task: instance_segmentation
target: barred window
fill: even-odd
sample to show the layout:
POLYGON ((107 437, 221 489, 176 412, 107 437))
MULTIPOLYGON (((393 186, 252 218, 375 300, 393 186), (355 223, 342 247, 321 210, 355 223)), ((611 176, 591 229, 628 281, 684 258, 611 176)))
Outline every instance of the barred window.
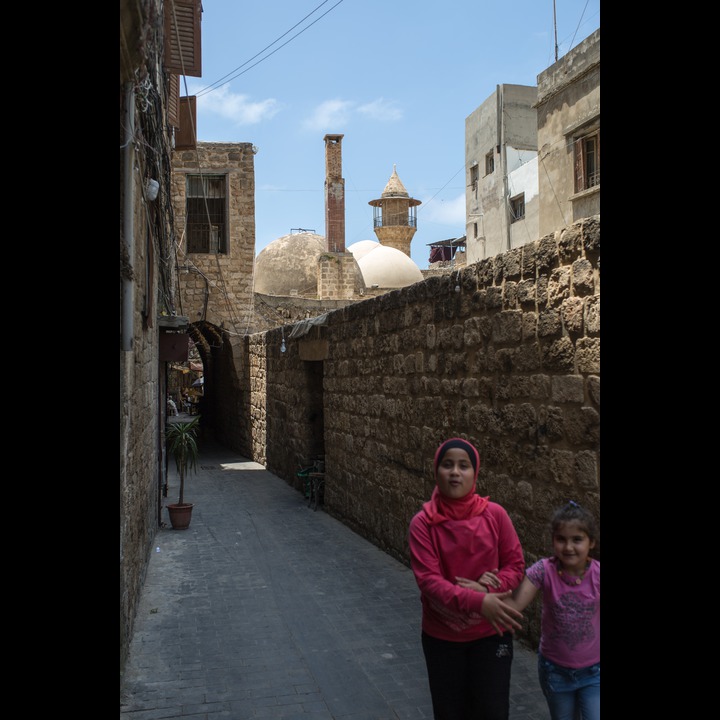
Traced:
POLYGON ((188 253, 227 253, 226 190, 226 175, 188 175, 186 179, 186 219, 187 249, 188 253))

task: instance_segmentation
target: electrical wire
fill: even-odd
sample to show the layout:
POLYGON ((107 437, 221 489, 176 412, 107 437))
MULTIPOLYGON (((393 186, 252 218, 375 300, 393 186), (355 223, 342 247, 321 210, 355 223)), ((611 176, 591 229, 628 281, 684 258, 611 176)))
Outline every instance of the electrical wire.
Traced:
POLYGON ((228 76, 240 69, 256 58, 278 42, 289 33, 297 27, 330 0, 325 0, 300 21, 282 35, 244 63, 232 71, 210 85, 203 88, 195 94, 199 97, 215 90, 249 71, 284 47, 311 27, 345 0, 340 0, 323 14, 299 32, 266 56, 243 71, 236 74, 231 77, 228 76))
MULTIPOLYGON (((190 262, 185 253, 185 262, 192 265, 196 271, 205 278, 208 294, 201 319, 202 322, 207 322, 206 311, 209 300, 210 286, 219 287, 228 310, 229 321, 236 330, 240 319, 236 317, 228 296, 227 285, 216 253, 215 260, 217 267, 218 281, 214 282, 209 280, 194 264, 190 262)), ((183 80, 186 96, 189 96, 184 63, 184 54, 177 21, 174 2, 172 1, 173 25, 180 58, 183 80)), ((199 174, 201 178, 201 187, 203 195, 203 199, 208 226, 212 224, 209 210, 207 194, 202 178, 203 174, 197 146, 195 145, 194 150, 199 174)), ((197 134, 192 113, 188 113, 191 126, 192 137, 197 137, 197 134)), ((182 234, 185 235, 187 228, 187 212, 185 218, 185 227, 182 234)))

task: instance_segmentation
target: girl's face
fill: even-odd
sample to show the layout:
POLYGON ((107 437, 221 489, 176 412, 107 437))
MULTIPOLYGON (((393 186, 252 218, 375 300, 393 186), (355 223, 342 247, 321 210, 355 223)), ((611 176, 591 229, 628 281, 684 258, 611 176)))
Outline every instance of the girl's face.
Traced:
POLYGON ((590 539, 586 532, 582 530, 578 521, 570 521, 560 525, 553 534, 552 540, 554 553, 561 564, 564 571, 574 575, 580 575, 584 572, 589 552, 595 545, 595 541, 590 539))
POLYGON ((468 453, 460 448, 450 448, 444 455, 437 468, 437 485, 440 493, 449 498, 458 499, 475 490, 475 472, 468 453))

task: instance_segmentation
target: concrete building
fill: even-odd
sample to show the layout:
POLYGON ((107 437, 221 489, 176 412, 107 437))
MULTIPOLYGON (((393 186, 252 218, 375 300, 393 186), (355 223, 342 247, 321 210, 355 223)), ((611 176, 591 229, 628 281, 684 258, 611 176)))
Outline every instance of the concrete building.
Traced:
POLYGON ((582 219, 600 213, 600 33, 599 29, 538 76, 538 86, 502 85, 466 118, 465 129, 467 181, 466 196, 466 259, 469 264, 521 246, 582 219))
POLYGON ((537 120, 534 106, 538 90, 532 86, 502 84, 465 120, 466 198, 466 262, 470 264, 535 240, 538 236, 539 214, 537 164, 537 120))
POLYGON ((540 235, 545 235, 580 219, 600 213, 600 28, 538 76, 537 101, 537 140, 539 149, 540 235))

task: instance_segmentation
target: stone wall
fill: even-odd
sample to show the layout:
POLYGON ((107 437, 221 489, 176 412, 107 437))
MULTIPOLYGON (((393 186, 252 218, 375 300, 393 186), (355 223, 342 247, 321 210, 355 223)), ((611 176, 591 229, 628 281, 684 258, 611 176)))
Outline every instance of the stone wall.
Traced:
MULTIPOLYGON (((121 209, 119 323, 120 345, 119 370, 119 611, 120 669, 124 667, 151 548, 158 526, 162 460, 161 428, 164 422, 165 389, 164 378, 160 373, 160 339, 159 316, 167 313, 173 301, 173 277, 159 267, 168 265, 170 224, 167 199, 169 195, 166 169, 170 144, 166 128, 160 120, 166 114, 154 106, 155 115, 138 111, 142 104, 134 84, 121 86, 120 126, 123 139, 120 179, 120 205, 121 209), (146 196, 145 182, 147 178, 159 178, 162 187, 155 201, 146 196), (132 143, 124 135, 131 127, 134 132, 132 143)), ((148 39, 150 68, 157 60, 158 46, 148 39)), ((145 9, 150 13, 141 20, 150 23, 160 5, 152 2, 145 9)), ((121 4, 121 16, 129 23, 135 16, 127 4, 121 4)), ((153 88, 156 95, 165 99, 166 87, 153 88)))
POLYGON ((178 265, 189 265, 189 271, 181 274, 181 313, 189 318, 190 322, 206 321, 220 327, 229 327, 239 331, 247 325, 249 311, 253 306, 253 278, 255 235, 255 200, 254 153, 252 143, 221 143, 197 142, 197 148, 190 150, 177 150, 173 153, 172 196, 178 239, 178 265), (227 217, 229 253, 187 253, 184 232, 186 213, 186 175, 198 173, 200 168, 204 174, 227 175, 227 217), (212 293, 213 302, 207 301, 212 293))
MULTIPOLYGON (((450 275, 430 277, 410 286, 330 312, 327 326, 312 328, 307 337, 286 341, 287 352, 280 352, 281 328, 249 337, 247 348, 251 447, 237 447, 299 490, 298 462, 313 454, 325 454, 325 510, 398 560, 409 564, 406 528, 433 489, 432 461, 437 445, 449 436, 464 436, 480 450, 479 492, 506 507, 520 535, 528 564, 550 551, 548 522, 553 509, 572 498, 599 516, 600 338, 600 217, 595 216, 515 250, 480 261, 450 275), (310 362, 300 360, 302 342, 327 341, 327 359, 310 362)), ((539 638, 539 605, 530 609, 529 641, 539 638)))

